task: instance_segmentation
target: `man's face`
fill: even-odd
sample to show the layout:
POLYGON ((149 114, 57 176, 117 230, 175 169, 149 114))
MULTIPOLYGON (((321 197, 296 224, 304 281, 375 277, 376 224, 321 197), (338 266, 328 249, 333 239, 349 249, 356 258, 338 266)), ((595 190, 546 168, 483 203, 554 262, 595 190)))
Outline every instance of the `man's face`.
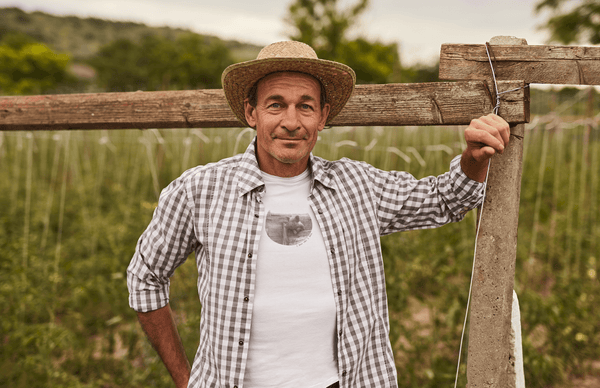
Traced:
POLYGON ((314 78, 306 74, 290 72, 272 73, 258 82, 256 108, 250 105, 247 98, 244 102, 246 119, 250 125, 257 129, 257 156, 260 168, 265 172, 272 175, 287 177, 299 175, 306 169, 309 156, 317 140, 318 133, 324 128, 329 111, 329 103, 320 108, 320 83, 314 78))

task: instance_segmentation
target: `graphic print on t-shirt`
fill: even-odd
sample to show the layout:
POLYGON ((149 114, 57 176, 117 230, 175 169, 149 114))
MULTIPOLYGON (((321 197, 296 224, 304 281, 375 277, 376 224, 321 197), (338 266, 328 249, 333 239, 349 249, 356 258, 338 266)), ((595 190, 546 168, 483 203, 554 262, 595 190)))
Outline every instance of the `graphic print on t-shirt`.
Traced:
POLYGON ((311 234, 312 230, 312 221, 309 214, 281 214, 268 212, 266 220, 266 230, 267 234, 271 240, 281 245, 300 245, 307 241, 311 234))

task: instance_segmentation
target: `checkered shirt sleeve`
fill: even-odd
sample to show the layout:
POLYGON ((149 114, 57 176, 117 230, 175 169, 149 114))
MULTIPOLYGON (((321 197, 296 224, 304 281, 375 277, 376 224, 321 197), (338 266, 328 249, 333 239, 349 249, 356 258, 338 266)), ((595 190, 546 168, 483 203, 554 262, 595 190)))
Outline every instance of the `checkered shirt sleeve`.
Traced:
POLYGON ((373 173, 374 191, 380 199, 377 212, 380 223, 380 235, 386 235, 393 232, 420 229, 434 228, 448 223, 462 220, 468 211, 480 205, 483 194, 483 184, 470 179, 465 175, 460 166, 461 157, 457 156, 451 162, 449 172, 436 176, 430 176, 418 180, 407 172, 373 173))
POLYGON ((146 312, 155 310, 165 306, 169 301, 169 292, 170 278, 177 267, 181 265, 198 246, 198 242, 195 238, 190 200, 185 187, 186 178, 190 171, 166 187, 161 193, 157 207, 154 212, 153 217, 148 227, 138 240, 135 253, 128 268, 127 273, 130 306, 137 312, 146 312))

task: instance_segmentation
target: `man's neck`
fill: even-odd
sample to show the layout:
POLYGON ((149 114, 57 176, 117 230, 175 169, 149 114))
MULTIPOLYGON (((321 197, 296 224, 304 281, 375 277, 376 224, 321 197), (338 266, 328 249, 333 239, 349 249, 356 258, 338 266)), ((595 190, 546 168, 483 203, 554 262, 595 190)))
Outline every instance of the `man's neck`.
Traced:
POLYGON ((297 176, 301 174, 307 169, 308 165, 309 155, 308 155, 300 161, 293 163, 286 163, 274 160, 270 163, 263 163, 257 155, 258 163, 260 170, 270 175, 281 177, 292 177, 297 176))

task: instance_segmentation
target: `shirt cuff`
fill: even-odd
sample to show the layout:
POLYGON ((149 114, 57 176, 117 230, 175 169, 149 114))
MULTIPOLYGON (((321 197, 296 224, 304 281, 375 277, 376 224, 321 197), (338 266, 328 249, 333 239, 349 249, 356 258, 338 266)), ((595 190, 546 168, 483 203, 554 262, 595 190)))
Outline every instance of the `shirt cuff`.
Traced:
POLYGON ((133 267, 140 263, 145 267, 142 261, 133 260, 127 272, 127 284, 129 292, 129 304, 131 308, 137 312, 147 312, 156 310, 165 306, 169 303, 169 296, 170 282, 168 278, 164 281, 160 281, 145 268, 139 269, 137 273, 133 267))
POLYGON ((451 180, 453 183, 453 191, 457 197, 459 206, 455 209, 455 213, 464 216, 468 211, 481 205, 483 201, 485 188, 485 184, 474 180, 468 177, 461 168, 461 155, 457 155, 452 161, 450 165, 451 180))

